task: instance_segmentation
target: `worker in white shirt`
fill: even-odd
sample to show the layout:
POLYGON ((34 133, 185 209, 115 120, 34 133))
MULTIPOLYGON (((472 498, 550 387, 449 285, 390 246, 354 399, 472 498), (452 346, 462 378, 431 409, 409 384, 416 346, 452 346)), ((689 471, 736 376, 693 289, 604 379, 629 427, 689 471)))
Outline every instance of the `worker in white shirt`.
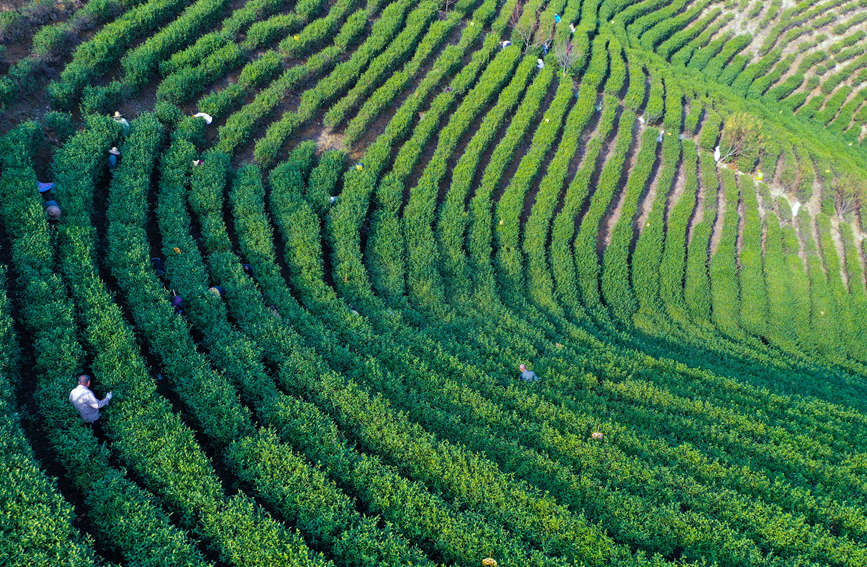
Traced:
POLYGON ((99 419, 100 415, 99 409, 107 405, 112 398, 112 392, 108 392, 103 400, 98 400, 94 394, 89 388, 91 381, 89 376, 84 374, 78 377, 78 386, 71 391, 69 399, 72 404, 78 411, 82 419, 86 423, 91 424, 95 422, 99 419))

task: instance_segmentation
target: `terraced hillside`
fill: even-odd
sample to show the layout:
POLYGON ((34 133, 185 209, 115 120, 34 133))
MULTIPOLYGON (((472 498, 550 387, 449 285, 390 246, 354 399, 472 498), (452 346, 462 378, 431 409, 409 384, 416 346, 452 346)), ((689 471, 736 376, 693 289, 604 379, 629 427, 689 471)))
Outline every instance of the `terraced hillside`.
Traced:
POLYGON ((867 8, 863 1, 567 0, 297 0, 25 0, 0 13, 0 262, 0 564, 18 566, 472 566, 867 565, 867 226, 865 123, 867 8), (80 373, 92 374, 95 392, 115 394, 95 428, 84 425, 67 398, 80 373), (518 364, 529 366, 541 380, 519 380, 518 364), (48 199, 63 211, 58 221, 46 217, 48 199))

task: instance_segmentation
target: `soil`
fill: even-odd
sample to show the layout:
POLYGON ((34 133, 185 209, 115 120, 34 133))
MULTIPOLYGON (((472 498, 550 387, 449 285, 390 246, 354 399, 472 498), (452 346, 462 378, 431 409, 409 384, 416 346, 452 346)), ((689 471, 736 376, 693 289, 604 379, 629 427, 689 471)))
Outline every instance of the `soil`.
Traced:
MULTIPOLYGON (((320 154, 329 150, 345 150, 343 143, 343 135, 332 130, 331 128, 326 127, 321 129, 315 140, 317 145, 317 153, 320 154)), ((357 159, 357 157, 352 155, 353 159, 357 159)))
POLYGON ((766 249, 767 231, 767 227, 765 220, 769 210, 773 211, 773 203, 767 204, 764 201, 758 189, 758 184, 756 189, 756 197, 758 205, 757 208, 762 228, 761 241, 761 246, 763 257, 766 249))
POLYGON ((659 182, 659 174, 662 148, 662 144, 657 144, 656 155, 651 173, 649 179, 650 181, 647 186, 643 197, 639 204, 638 213, 634 222, 634 228, 636 236, 641 233, 648 218, 657 194, 659 182))
POLYGON ((638 157, 638 153, 637 149, 641 140, 641 132, 644 128, 644 125, 636 119, 632 129, 632 141, 627 158, 624 169, 621 176, 620 190, 613 200, 613 206, 609 206, 609 209, 603 217, 600 223, 600 230, 597 239, 597 251, 601 253, 610 244, 611 234, 621 215, 626 199, 626 183, 622 182, 633 172, 638 157))
POLYGON ((21 41, 23 42, 16 42, 6 45, 3 54, 2 59, 0 59, 0 73, 6 74, 12 66, 20 60, 27 56, 30 52, 30 43, 21 41))
MULTIPOLYGON (((601 119, 602 112, 595 112, 590 119, 580 135, 576 151, 569 163, 565 180, 565 187, 569 186, 580 168, 583 166, 586 149, 588 141, 598 135, 598 129, 601 119)), ((562 196, 561 200, 558 204, 555 210, 555 214, 559 212, 562 208, 562 196)))
POLYGON ((859 230, 859 224, 857 219, 852 223, 852 227, 854 235, 854 244, 862 271, 862 276, 865 286, 867 286, 867 252, 865 252, 864 244, 864 240, 867 239, 867 234, 865 234, 859 230))
POLYGON ((4 0, 3 4, 0 7, 0 11, 15 10, 20 10, 25 6, 33 0, 4 0))
MULTIPOLYGON (((199 99, 212 93, 222 90, 232 84, 236 83, 241 73, 242 67, 239 67, 226 74, 209 86, 205 87, 199 95, 192 100, 188 101, 181 105, 182 109, 188 114, 194 114, 199 111, 197 104, 199 99)), ((225 121, 216 116, 214 126, 225 121)), ((221 118, 227 118, 225 116, 221 118)))
POLYGON ((765 10, 757 17, 753 18, 749 17, 749 10, 740 10, 736 9, 731 11, 735 17, 728 26, 724 26, 724 29, 730 29, 736 33, 741 34, 750 34, 753 38, 751 44, 746 47, 744 53, 751 52, 757 55, 758 50, 764 42, 769 33, 780 20, 782 13, 788 8, 796 6, 794 0, 783 0, 782 5, 778 13, 765 27, 759 28, 759 25, 764 18, 765 10))
MULTIPOLYGON (((743 198, 739 198, 738 207, 738 231, 736 241, 736 261, 739 271, 741 268, 741 258, 743 250, 744 241, 745 225, 744 219, 745 213, 745 205, 743 198)), ((743 190, 743 185, 740 189, 743 190)))
POLYGON ((623 109, 623 106, 617 106, 616 115, 610 132, 605 140, 597 158, 594 169, 589 181, 588 193, 575 216, 575 226, 576 234, 589 207, 593 197, 602 171, 610 158, 616 140, 623 109))
MULTIPOLYGON (((217 475, 227 488, 232 486, 233 477, 215 452, 211 443, 191 421, 191 418, 185 410, 180 395, 169 384, 168 379, 156 383, 158 393, 170 403, 173 410, 192 431, 198 445, 208 457, 217 475)), ((97 206, 93 213, 93 222, 100 249, 105 249, 106 232, 108 224, 105 207, 99 205, 107 203, 108 178, 103 178, 95 187, 95 202, 97 206)), ((106 255, 97 256, 98 263, 97 268, 99 277, 108 292, 115 298, 122 298, 118 285, 108 266, 106 255)), ((148 347, 142 347, 139 352, 146 363, 148 376, 155 376, 159 373, 163 373, 161 359, 148 347)), ((133 470, 127 469, 117 458, 117 453, 111 452, 111 458, 113 466, 124 469, 129 479, 144 488, 145 483, 133 470)), ((116 304, 120 310, 127 326, 133 327, 134 318, 126 301, 116 300, 116 304)), ((213 561, 217 558, 205 547, 196 545, 203 555, 213 561)), ((198 345, 202 343, 200 334, 192 332, 193 338, 198 345)), ((93 353, 89 345, 84 345, 88 353, 88 360, 92 360, 93 353)), ((225 566, 224 562, 216 561, 214 565, 225 566)), ((156 175, 150 181, 156 184, 156 175)), ((201 349, 202 354, 207 355, 206 349, 201 349)), ((168 302, 168 289, 165 298, 168 302)))
MULTIPOLYGON (((255 147, 255 143, 264 136, 269 126, 280 119, 284 113, 293 112, 297 110, 300 99, 298 93, 303 91, 299 90, 292 90, 274 109, 257 122, 257 126, 250 132, 247 143, 242 145, 237 148, 233 156, 232 164, 234 168, 240 165, 253 162, 253 154, 255 147)), ((297 137, 298 131, 290 139, 282 145, 280 156, 287 154, 288 141, 297 137)), ((210 130, 217 130, 212 123, 210 130)), ((305 130, 310 130, 308 126, 305 130)))
MULTIPOLYGON (((820 96, 826 99, 830 97, 841 88, 845 86, 854 86, 853 90, 847 98, 846 102, 859 92, 860 83, 855 83, 854 80, 859 73, 852 72, 837 85, 832 92, 827 95, 821 91, 821 85, 824 80, 836 73, 840 72, 849 65, 854 57, 836 64, 827 71, 820 77, 821 81, 818 85, 812 88, 806 100, 808 101, 815 96, 820 96)), ((781 80, 793 72, 797 67, 797 59, 781 80)), ((858 29, 863 29, 867 30, 867 21, 858 25, 858 29)), ((792 92, 793 95, 803 91, 803 85, 792 92)), ((808 78, 816 73, 809 73, 805 75, 805 85, 808 78)), ((824 101, 823 103, 819 110, 824 109, 824 101)), ((819 49, 819 45, 811 50, 819 49)))
POLYGON ((800 219, 795 212, 795 209, 793 209, 793 223, 796 235, 798 239, 799 243, 799 255, 803 263, 805 270, 807 269, 807 258, 806 245, 803 237, 801 224, 800 219))
MULTIPOLYGON (((431 54, 410 81, 408 85, 404 87, 398 95, 379 115, 367 128, 364 134, 358 138, 352 146, 351 155, 353 159, 359 159, 367 149, 385 129, 397 111, 403 104, 417 89, 423 78, 427 76, 443 49, 458 42, 463 25, 458 25, 440 49, 431 54)), ((347 117, 344 121, 343 129, 352 121, 352 117, 347 117)), ((416 118, 420 119, 424 113, 420 112, 416 118)), ((393 148, 393 153, 397 152, 397 148, 393 148)))
MULTIPOLYGON (((821 211, 821 203, 823 191, 823 187, 817 175, 816 181, 814 183, 813 194, 810 200, 806 205, 811 215, 811 228, 813 233, 813 237, 816 242, 819 256, 822 260, 823 271, 828 275, 828 268, 825 258, 823 249, 820 245, 818 224, 816 218, 821 211)), ((840 266, 841 278, 848 289, 849 281, 848 274, 846 271, 845 253, 839 231, 839 219, 834 215, 831 216, 831 228, 830 235, 835 248, 840 266)))
MULTIPOLYGON (((844 109, 846 105, 854 99, 863 95, 862 88, 853 88, 847 96, 836 112, 833 118, 827 123, 829 124, 840 116, 840 114, 844 109)), ((853 112, 845 128, 847 128, 854 123, 854 118, 857 112, 853 112)), ((844 83, 848 82, 850 87, 853 84, 852 77, 849 77, 844 83)))
MULTIPOLYGON (((40 87, 17 98, 8 104, 4 111, 0 112, 0 134, 5 134, 23 122, 30 120, 39 120, 47 112, 51 110, 48 96, 42 84, 40 87)), ((41 81, 47 81, 58 76, 56 69, 47 68, 40 75, 41 81)))
MULTIPOLYGON (((505 191, 524 157, 531 147, 531 141, 536 129, 534 126, 537 122, 531 121, 530 125, 524 133, 523 139, 516 150, 512 155, 510 163, 504 172, 496 188, 492 194, 491 201, 494 208, 505 191)), ((557 85, 557 81, 551 81, 545 98, 539 108, 536 116, 533 120, 540 121, 549 107, 556 93, 557 85)))
MULTIPOLYGON (((811 217, 814 217, 821 212, 821 204, 823 189, 817 174, 814 178, 812 195, 809 201, 802 205, 807 207, 810 213, 811 217)), ((813 170, 816 171, 816 164, 813 162, 813 170)))
MULTIPOLYGON (((366 150, 376 139, 380 135, 384 132, 386 127, 393 117, 396 110, 403 101, 411 94, 412 90, 406 90, 400 98, 374 121, 367 129, 363 135, 353 144, 353 157, 356 159, 362 155, 366 150)), ((424 114, 420 113, 419 118, 424 114)))
POLYGON ((666 225, 668 224, 668 220, 672 210, 682 197, 685 190, 685 170, 682 158, 680 164, 679 164, 673 187, 670 193, 669 193, 664 217, 666 225))
POLYGON ((158 81, 153 81, 142 90, 137 93, 136 97, 124 100, 119 106, 118 110, 130 121, 140 114, 145 112, 149 112, 153 110, 156 102, 156 90, 158 85, 158 81))
POLYGON ((46 1, 34 2, 30 0, 5 0, 0 3, 0 12, 13 9, 25 14, 24 19, 9 31, 8 37, 0 38, 0 43, 8 47, 4 58, 8 62, 13 64, 22 57, 29 54, 33 36, 41 26, 59 23, 67 19, 84 4, 83 0, 74 0, 67 2, 50 2, 46 1))
MULTIPOLYGON (((504 138, 511 124, 511 118, 507 116, 500 126, 497 134, 493 138, 491 142, 481 154, 476 169, 475 177, 480 181, 488 166, 493 153, 496 149, 500 140, 504 138)), ((468 207, 474 195, 472 186, 465 198, 465 208, 468 207)), ((498 199, 501 192, 494 189, 495 200, 498 199)), ((502 178, 498 185, 503 183, 502 178)), ((501 189, 505 190, 505 184, 501 189)), ((527 83, 529 87, 531 83, 527 83)))
MULTIPOLYGON (((416 185, 434 154, 438 145, 438 133, 433 133, 425 145, 421 153, 416 160, 415 165, 410 174, 404 182, 403 200, 399 215, 401 217, 403 208, 408 203, 411 191, 416 185)), ((455 108, 452 106, 449 113, 455 108)))
POLYGON ((451 173, 454 169, 457 162, 464 153, 466 148, 470 141, 479 130, 481 125, 485 118, 497 103, 496 97, 492 99, 485 110, 481 111, 473 122, 465 131, 451 155, 447 159, 447 164, 446 173, 439 181, 436 203, 437 209, 442 204, 450 187, 452 178, 451 173))
POLYGON ((695 226, 704 221, 704 214, 706 195, 706 191, 700 175, 701 169, 701 162, 706 159, 712 159, 706 152, 699 152, 698 173, 696 196, 696 204, 687 223, 686 242, 687 247, 691 244, 692 236, 695 226))
POLYGON ((717 213, 712 232, 710 242, 710 248, 709 257, 711 257, 715 254, 722 236, 723 226, 723 222, 726 210, 726 203, 722 187, 720 187, 717 196, 717 213))
MULTIPOLYGON (((563 116, 557 136, 549 149, 547 156, 543 160, 543 164, 536 176, 535 180, 531 185, 525 197, 520 218, 520 225, 522 232, 525 224, 529 218, 538 193, 541 188, 541 182, 546 174, 548 165, 553 158, 561 144, 563 139, 567 134, 565 130, 566 123, 570 109, 563 116)), ((558 201, 563 198, 566 186, 562 186, 558 192, 558 201)), ((575 156, 573 155, 570 165, 575 161, 575 156)))
POLYGON ((830 234, 840 262, 840 275, 844 284, 847 289, 849 288, 849 277, 848 268, 846 262, 846 258, 845 251, 839 229, 840 219, 836 216, 831 216, 831 229, 830 234))
POLYGON ((24 319, 20 311, 21 305, 15 267, 10 255, 11 245, 7 234, 0 228, 0 262, 9 267, 6 282, 14 329, 20 351, 19 366, 22 371, 13 386, 14 396, 14 409, 18 414, 21 429, 32 451, 32 457, 41 470, 56 481, 57 490, 66 502, 72 506, 74 514, 72 524, 74 529, 90 536, 93 540, 93 546, 98 554, 118 563, 121 558, 102 544, 95 527, 88 518, 83 496, 66 476, 66 471, 47 442, 46 425, 40 414, 35 398, 38 384, 30 370, 34 364, 35 353, 34 349, 35 341, 31 333, 21 324, 24 319))

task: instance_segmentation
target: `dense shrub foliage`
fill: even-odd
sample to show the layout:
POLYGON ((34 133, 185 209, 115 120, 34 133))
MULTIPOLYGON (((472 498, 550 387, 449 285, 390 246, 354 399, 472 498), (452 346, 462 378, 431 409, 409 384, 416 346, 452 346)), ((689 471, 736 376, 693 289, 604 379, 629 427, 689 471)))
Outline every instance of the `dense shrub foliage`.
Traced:
POLYGON ((26 0, 0 19, 0 208, 0 565, 253 567, 512 566, 867 566, 867 351, 867 252, 864 141, 867 112, 867 59, 863 52, 866 0, 739 2, 632 0, 333 0, 93 0, 71 3, 26 0), (98 398, 113 392, 95 425, 84 424, 67 397, 83 372, 98 398))

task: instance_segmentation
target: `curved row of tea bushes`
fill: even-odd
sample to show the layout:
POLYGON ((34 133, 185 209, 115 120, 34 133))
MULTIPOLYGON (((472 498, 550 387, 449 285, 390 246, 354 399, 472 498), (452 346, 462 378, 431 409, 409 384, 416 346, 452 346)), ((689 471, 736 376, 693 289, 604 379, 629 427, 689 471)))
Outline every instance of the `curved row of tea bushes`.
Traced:
POLYGON ((113 411, 105 414, 105 427, 120 458, 167 507, 175 512, 181 524, 196 531, 223 560, 238 565, 254 565, 280 558, 293 565, 330 565, 310 551, 299 536, 276 522, 252 500, 241 494, 226 496, 212 465, 196 441, 192 432, 171 409, 167 401, 158 394, 135 342, 133 333, 96 272, 95 232, 87 212, 93 209, 93 189, 103 162, 102 158, 116 135, 117 126, 110 119, 97 119, 92 126, 73 137, 56 156, 54 165, 58 198, 64 202, 64 220, 58 227, 59 263, 81 316, 86 344, 94 352, 93 374, 116 393, 113 411), (255 541, 246 536, 252 529, 257 535, 255 541))
MULTIPOLYGON (((138 561, 145 558, 157 565, 175 565, 178 561, 191 565, 207 565, 201 554, 182 532, 170 524, 169 517, 151 495, 129 480, 122 471, 110 466, 108 453, 101 447, 92 431, 82 425, 80 419, 68 404, 67 395, 75 374, 84 370, 83 349, 77 341, 72 302, 68 301, 63 281, 53 272, 54 251, 51 245, 51 236, 41 206, 32 190, 36 175, 25 170, 19 183, 5 177, 7 189, 2 209, 5 226, 12 243, 13 266, 17 274, 20 302, 40 307, 22 310, 23 323, 42 347, 38 352, 34 367, 38 381, 36 389, 39 413, 45 424, 48 442, 73 485, 86 496, 84 502, 93 526, 107 541, 112 549, 131 561, 138 561)), ((6 161, 5 176, 18 167, 25 167, 25 160, 13 165, 6 161)), ((16 154, 10 151, 7 160, 16 154)))
MULTIPOLYGON (((0 371, 3 377, 0 416, 0 480, 2 484, 0 491, 0 523, 3 527, 3 536, 0 540, 4 553, 12 566, 25 565, 52 565, 58 563, 79 567, 96 565, 98 561, 91 542, 73 527, 74 510, 61 494, 56 483, 41 467, 35 457, 20 422, 20 418, 14 407, 14 381, 19 377, 17 340, 14 333, 10 305, 4 289, 0 294, 0 371)), ((5 266, 0 281, 5 289, 6 273, 5 266)))
MULTIPOLYGON (((401 223, 402 234, 397 237, 404 241, 404 260, 407 266, 406 283, 410 297, 417 302, 433 307, 445 301, 444 291, 437 267, 436 241, 433 237, 432 226, 436 212, 439 189, 449 170, 448 160, 458 146, 461 138, 472 125, 478 116, 511 79, 520 58, 520 50, 516 47, 509 47, 499 52, 481 74, 473 89, 468 91, 462 103, 452 112, 448 122, 439 132, 433 154, 423 170, 415 186, 409 188, 409 199, 403 209, 401 223)), ((525 73, 532 68, 526 63, 520 67, 525 73)))
POLYGON ((264 165, 271 165, 287 138, 303 124, 312 119, 315 113, 325 104, 345 91, 366 68, 372 59, 379 53, 383 51, 399 32, 406 17, 406 24, 416 35, 426 28, 433 11, 432 3, 422 4, 407 15, 409 4, 399 1, 386 5, 380 18, 375 21, 371 28, 370 34, 355 51, 349 60, 339 63, 331 73, 319 81, 315 86, 301 94, 298 108, 292 112, 285 112, 279 119, 268 126, 264 136, 256 141, 254 155, 256 161, 264 165))

